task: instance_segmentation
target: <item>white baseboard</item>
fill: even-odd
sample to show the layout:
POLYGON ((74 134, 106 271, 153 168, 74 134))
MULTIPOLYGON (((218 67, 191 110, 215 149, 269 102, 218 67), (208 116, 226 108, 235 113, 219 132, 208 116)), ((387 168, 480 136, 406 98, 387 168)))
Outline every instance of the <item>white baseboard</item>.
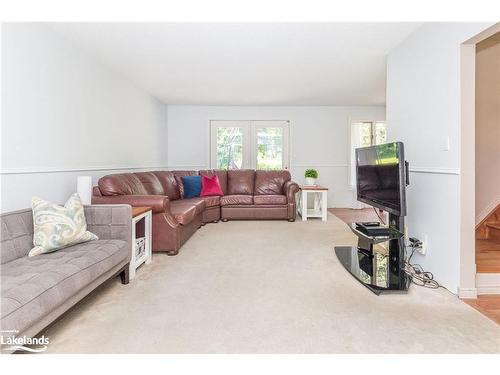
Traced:
POLYGON ((478 292, 477 293, 477 288, 459 288, 458 293, 459 298, 462 299, 473 299, 477 298, 478 292))
POLYGON ((476 276, 476 286, 478 295, 491 294, 500 294, 500 273, 477 273, 476 276))
POLYGON ((476 226, 480 224, 500 203, 500 197, 498 197, 493 201, 479 213, 476 217, 476 226))

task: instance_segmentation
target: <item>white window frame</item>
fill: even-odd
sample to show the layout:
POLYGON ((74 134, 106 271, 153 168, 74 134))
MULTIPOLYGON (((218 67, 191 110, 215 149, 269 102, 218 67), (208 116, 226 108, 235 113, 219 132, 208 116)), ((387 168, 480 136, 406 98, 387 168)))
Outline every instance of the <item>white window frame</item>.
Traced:
POLYGON ((242 169, 256 169, 257 165, 257 129, 269 127, 283 129, 283 169, 289 169, 290 164, 289 160, 290 136, 290 122, 287 120, 210 120, 209 124, 210 138, 210 168, 215 169, 217 162, 217 149, 216 140, 217 128, 226 127, 238 127, 242 129, 243 141, 242 139, 243 151, 242 169))

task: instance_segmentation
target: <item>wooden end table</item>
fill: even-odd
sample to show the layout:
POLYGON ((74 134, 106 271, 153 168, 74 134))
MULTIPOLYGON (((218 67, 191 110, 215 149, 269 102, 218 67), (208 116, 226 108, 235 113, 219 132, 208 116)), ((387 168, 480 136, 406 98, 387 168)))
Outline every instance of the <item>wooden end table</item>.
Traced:
POLYGON ((328 188, 326 187, 315 185, 301 185, 300 188, 299 202, 298 207, 298 211, 302 218, 302 221, 305 221, 309 218, 320 218, 324 221, 327 221, 327 198, 328 188), (310 193, 314 194, 314 208, 308 208, 308 194, 310 193))
POLYGON ((149 264, 152 260, 152 207, 132 207, 132 255, 129 267, 129 279, 133 279, 135 276, 137 268, 144 263, 149 264), (138 239, 137 234, 139 225, 141 225, 140 232, 144 234, 143 240, 144 242, 144 251, 139 252, 136 241, 138 239))

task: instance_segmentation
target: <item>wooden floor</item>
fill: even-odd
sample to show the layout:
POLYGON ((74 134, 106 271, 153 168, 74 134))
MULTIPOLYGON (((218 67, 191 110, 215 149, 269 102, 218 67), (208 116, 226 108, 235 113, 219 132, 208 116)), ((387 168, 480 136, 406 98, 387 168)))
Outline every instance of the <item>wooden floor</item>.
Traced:
POLYGON ((476 239, 476 273, 500 273, 500 241, 489 239, 476 239))
POLYGON ((500 324, 500 295, 481 295, 476 299, 463 299, 463 301, 471 306, 498 324, 500 324))

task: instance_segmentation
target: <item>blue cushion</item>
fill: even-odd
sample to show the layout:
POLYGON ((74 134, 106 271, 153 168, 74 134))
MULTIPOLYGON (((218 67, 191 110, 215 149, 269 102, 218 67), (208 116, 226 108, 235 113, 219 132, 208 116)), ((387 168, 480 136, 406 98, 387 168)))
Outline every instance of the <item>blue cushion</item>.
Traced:
POLYGON ((201 176, 185 176, 181 177, 184 189, 184 198, 188 198, 199 197, 201 192, 202 185, 201 184, 201 176))

